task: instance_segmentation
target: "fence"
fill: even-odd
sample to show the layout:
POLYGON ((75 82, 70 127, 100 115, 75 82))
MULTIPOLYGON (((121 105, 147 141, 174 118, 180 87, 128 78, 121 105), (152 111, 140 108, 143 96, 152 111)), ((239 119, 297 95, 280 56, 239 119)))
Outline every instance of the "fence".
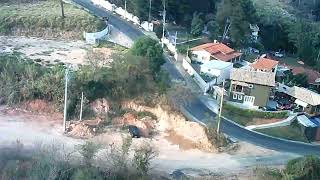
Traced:
POLYGON ((209 84, 205 82, 202 78, 194 69, 191 65, 192 64, 188 63, 186 59, 184 57, 182 64, 183 67, 186 71, 187 69, 188 74, 190 74, 193 78, 195 81, 204 92, 207 92, 209 90, 210 86, 209 84))
POLYGON ((113 4, 108 1, 104 0, 90 0, 92 3, 101 7, 102 7, 107 10, 115 13, 136 24, 140 25, 140 27, 141 27, 147 31, 153 31, 153 23, 150 23, 146 21, 140 22, 139 18, 128 12, 124 9, 113 4))

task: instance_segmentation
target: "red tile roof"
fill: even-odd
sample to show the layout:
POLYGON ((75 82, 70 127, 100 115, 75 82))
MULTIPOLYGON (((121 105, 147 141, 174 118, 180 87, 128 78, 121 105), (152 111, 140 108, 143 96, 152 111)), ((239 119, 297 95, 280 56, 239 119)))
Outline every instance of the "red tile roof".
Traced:
POLYGON ((215 58, 219 60, 225 61, 229 61, 234 58, 241 56, 243 54, 238 52, 233 49, 222 43, 207 43, 205 44, 204 44, 191 48, 192 51, 195 51, 204 50, 208 52, 215 58))
POLYGON ((308 83, 311 84, 315 84, 316 80, 319 79, 320 79, 320 73, 314 70, 302 67, 290 67, 291 70, 294 75, 301 74, 306 74, 308 79, 308 83))
POLYGON ((262 58, 262 57, 260 58, 255 62, 252 64, 251 65, 252 68, 256 69, 267 70, 271 70, 276 66, 277 66, 279 62, 271 59, 266 58, 262 58))

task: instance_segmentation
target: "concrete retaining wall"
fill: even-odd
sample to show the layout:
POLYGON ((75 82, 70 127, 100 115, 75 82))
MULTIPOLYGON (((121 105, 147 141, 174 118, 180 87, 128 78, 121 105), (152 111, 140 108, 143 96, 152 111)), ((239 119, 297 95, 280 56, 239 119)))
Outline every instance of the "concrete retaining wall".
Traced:
POLYGON ((92 33, 86 33, 85 31, 84 36, 84 37, 87 43, 91 44, 95 44, 99 42, 99 40, 102 40, 106 38, 110 32, 110 29, 108 25, 103 31, 92 33))

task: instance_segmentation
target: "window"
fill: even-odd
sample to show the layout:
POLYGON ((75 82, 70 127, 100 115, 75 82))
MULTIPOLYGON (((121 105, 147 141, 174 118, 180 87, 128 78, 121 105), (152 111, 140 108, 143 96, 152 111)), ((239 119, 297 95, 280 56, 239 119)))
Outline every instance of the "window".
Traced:
POLYGON ((251 90, 253 88, 253 84, 249 84, 248 86, 251 90))
POLYGON ((233 99, 237 99, 237 94, 233 94, 233 99))
POLYGON ((235 87, 235 91, 238 92, 243 92, 243 87, 239 85, 236 85, 235 87))
POLYGON ((238 100, 240 100, 241 101, 243 97, 242 95, 238 95, 238 100))

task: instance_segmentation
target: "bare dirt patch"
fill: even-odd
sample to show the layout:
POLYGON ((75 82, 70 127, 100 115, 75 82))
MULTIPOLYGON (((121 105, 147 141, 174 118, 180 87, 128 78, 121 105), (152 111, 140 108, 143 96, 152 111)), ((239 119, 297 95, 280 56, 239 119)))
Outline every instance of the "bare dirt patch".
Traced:
POLYGON ((169 135, 165 136, 165 139, 172 143, 174 145, 178 145, 181 150, 188 150, 197 149, 198 147, 198 145, 194 142, 190 140, 185 138, 185 137, 178 134, 174 131, 173 132, 172 130, 167 132, 167 134, 169 135))
POLYGON ((44 39, 32 37, 6 36, 0 36, 0 53, 9 53, 18 52, 33 60, 42 65, 55 64, 61 63, 75 65, 88 64, 87 59, 87 53, 93 49, 94 52, 98 52, 102 54, 106 59, 113 53, 112 49, 108 48, 102 48, 104 49, 96 48, 92 49, 92 46, 87 44, 83 41, 68 41, 49 39, 44 39))

